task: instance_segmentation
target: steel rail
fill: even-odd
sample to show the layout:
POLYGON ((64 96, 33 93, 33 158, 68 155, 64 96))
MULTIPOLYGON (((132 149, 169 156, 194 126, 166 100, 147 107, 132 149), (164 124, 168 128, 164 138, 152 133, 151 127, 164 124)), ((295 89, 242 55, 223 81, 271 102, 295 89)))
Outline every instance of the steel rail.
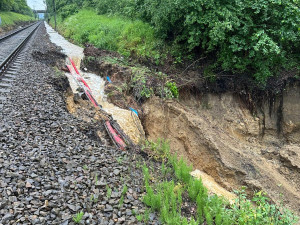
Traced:
POLYGON ((10 37, 11 37, 16 34, 34 25, 40 22, 36 22, 34 23, 33 23, 18 30, 17 30, 10 34, 6 35, 0 37, 0 42, 1 42, 10 37))
MULTIPOLYGON (((7 68, 9 64, 20 51, 27 42, 32 35, 40 25, 42 23, 40 22, 29 34, 17 47, 13 50, 11 54, 8 55, 5 59, 0 65, 0 75, 4 73, 4 72, 7 68)), ((32 26, 27 27, 28 28, 32 26)))

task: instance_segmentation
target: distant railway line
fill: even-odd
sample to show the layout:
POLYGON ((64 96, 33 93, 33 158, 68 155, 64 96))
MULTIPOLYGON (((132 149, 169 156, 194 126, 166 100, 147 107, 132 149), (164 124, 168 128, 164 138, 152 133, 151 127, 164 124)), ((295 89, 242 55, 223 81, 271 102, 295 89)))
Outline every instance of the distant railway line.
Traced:
POLYGON ((21 65, 25 58, 25 55, 20 53, 30 38, 39 26, 42 23, 38 22, 17 30, 7 35, 0 37, 0 108, 2 108, 5 102, 9 98, 9 94, 11 90, 12 84, 18 72, 21 65))

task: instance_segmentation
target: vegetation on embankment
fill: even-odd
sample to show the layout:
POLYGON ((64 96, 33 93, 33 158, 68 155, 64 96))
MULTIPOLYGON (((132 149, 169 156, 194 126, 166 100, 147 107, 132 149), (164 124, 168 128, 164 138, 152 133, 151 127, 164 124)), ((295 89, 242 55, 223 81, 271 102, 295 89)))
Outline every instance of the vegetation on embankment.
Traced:
POLYGON ((85 43, 89 43, 92 44, 98 48, 116 51, 125 56, 135 55, 138 57, 144 57, 159 58, 158 43, 159 42, 154 36, 154 30, 150 25, 138 20, 132 20, 116 16, 98 15, 94 10, 82 10, 62 21, 61 17, 58 21, 58 30, 66 37, 73 40, 77 44, 81 45, 85 43))
POLYGON ((34 19, 34 18, 30 16, 17 13, 13 12, 1 12, 0 10, 0 15, 2 22, 0 26, 0 27, 4 27, 14 25, 20 22, 29 21, 33 21, 34 19))
MULTIPOLYGON (((88 0, 82 1, 74 0, 70 1, 62 0, 57 0, 57 9, 62 20, 77 12, 83 7, 93 7, 101 15, 109 16, 116 15, 122 20, 141 20, 145 23, 151 25, 157 39, 172 46, 169 52, 174 58, 177 63, 188 57, 196 59, 202 56, 210 59, 211 70, 215 73, 226 71, 230 74, 244 74, 260 83, 265 83, 269 77, 276 75, 284 69, 290 69, 299 66, 300 11, 298 0, 277 1, 269 0, 259 0, 254 3, 250 0, 225 1, 207 0, 196 0, 192 1, 180 0, 176 1, 142 0, 135 1, 127 0, 88 0)), ((108 33, 115 30, 114 23, 108 25, 98 29, 98 33, 108 33)), ((131 27, 132 38, 139 42, 139 27, 131 27)), ((53 8, 51 0, 47 0, 48 9, 52 12, 53 8)), ((155 50, 161 50, 161 44, 155 50)), ((85 23, 83 19, 78 23, 85 23)), ((88 39, 81 39, 82 43, 88 39)), ((115 38, 116 43, 120 40, 115 38)), ((83 34, 85 29, 80 31, 83 34)))
MULTIPOLYGON (((161 220, 164 224, 176 225, 183 225, 187 224, 194 225, 203 224, 212 225, 253 224, 268 225, 272 224, 277 225, 282 224, 289 225, 297 223, 298 218, 281 205, 277 206, 270 203, 264 192, 260 191, 255 193, 252 199, 248 201, 244 190, 236 191, 238 197, 234 203, 230 203, 224 199, 216 195, 211 195, 203 185, 201 180, 194 179, 190 174, 193 169, 183 160, 178 160, 176 156, 170 154, 170 147, 166 141, 162 140, 155 142, 150 142, 150 150, 159 158, 163 160, 160 171, 156 171, 149 169, 145 164, 143 167, 144 178, 146 193, 143 199, 144 203, 150 207, 152 211, 159 212, 161 220)), ((138 219, 147 223, 149 218, 149 213, 147 212, 143 215, 138 215, 138 219)))

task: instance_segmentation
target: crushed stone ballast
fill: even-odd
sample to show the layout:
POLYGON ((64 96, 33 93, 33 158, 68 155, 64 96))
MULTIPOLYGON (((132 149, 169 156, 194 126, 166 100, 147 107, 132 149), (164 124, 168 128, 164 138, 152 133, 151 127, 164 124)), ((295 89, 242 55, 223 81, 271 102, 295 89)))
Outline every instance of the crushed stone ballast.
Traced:
POLYGON ((4 36, 0 37, 0 109, 4 107, 5 104, 10 97, 11 90, 13 86, 13 82, 18 74, 19 69, 22 65, 26 56, 26 52, 24 49, 24 47, 40 25, 40 22, 37 22, 30 25, 20 29, 16 30, 9 34, 4 36))

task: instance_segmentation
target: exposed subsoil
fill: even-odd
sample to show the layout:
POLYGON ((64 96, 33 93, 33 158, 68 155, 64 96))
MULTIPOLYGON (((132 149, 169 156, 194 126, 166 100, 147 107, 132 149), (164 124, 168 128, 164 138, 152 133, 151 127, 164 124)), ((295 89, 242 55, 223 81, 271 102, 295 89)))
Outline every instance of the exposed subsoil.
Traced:
MULTIPOLYGON (((86 120, 69 113, 65 102, 69 89, 69 85, 65 77, 57 74, 51 66, 60 66, 60 61, 54 62, 54 58, 62 59, 62 55, 58 53, 59 49, 50 42, 43 24, 31 40, 31 48, 27 50, 28 54, 11 92, 11 98, 0 112, 0 224, 73 224, 72 217, 80 211, 84 212, 82 223, 87 224, 141 224, 136 219, 135 214, 144 213, 145 207, 140 200, 144 192, 142 174, 140 166, 146 161, 133 151, 122 152, 116 149, 107 141, 101 141, 98 137, 97 132, 104 132, 103 125, 92 119, 86 120), (124 203, 120 206, 121 193, 125 184, 129 189, 124 196, 124 203), (50 57, 50 62, 44 59, 50 57), (111 197, 109 193, 111 189, 111 197)), ((155 214, 151 214, 149 224, 159 224, 155 214)))
POLYGON ((122 60, 117 54, 87 46, 85 50, 85 59, 82 66, 102 76, 109 76, 114 83, 106 86, 106 91, 111 94, 109 100, 118 105, 127 105, 132 96, 140 112, 146 134, 149 139, 165 138, 170 140, 172 150, 192 163, 195 169, 199 169, 210 175, 220 184, 228 190, 238 189, 242 186, 247 186, 250 197, 257 190, 264 190, 274 203, 281 203, 293 210, 296 214, 300 215, 300 167, 298 162, 300 158, 300 104, 298 100, 300 96, 300 88, 299 79, 295 78, 299 71, 282 72, 280 78, 270 78, 264 88, 260 87, 252 80, 242 75, 237 76, 220 72, 213 83, 203 78, 203 72, 208 61, 204 59, 203 62, 188 65, 184 68, 178 69, 166 64, 165 68, 151 67, 154 71, 160 69, 164 72, 173 72, 171 76, 180 86, 180 97, 179 101, 170 100, 164 101, 156 97, 144 102, 142 107, 133 92, 126 93, 118 91, 124 83, 130 83, 132 72, 129 67, 106 62, 105 57, 116 57, 122 60))

